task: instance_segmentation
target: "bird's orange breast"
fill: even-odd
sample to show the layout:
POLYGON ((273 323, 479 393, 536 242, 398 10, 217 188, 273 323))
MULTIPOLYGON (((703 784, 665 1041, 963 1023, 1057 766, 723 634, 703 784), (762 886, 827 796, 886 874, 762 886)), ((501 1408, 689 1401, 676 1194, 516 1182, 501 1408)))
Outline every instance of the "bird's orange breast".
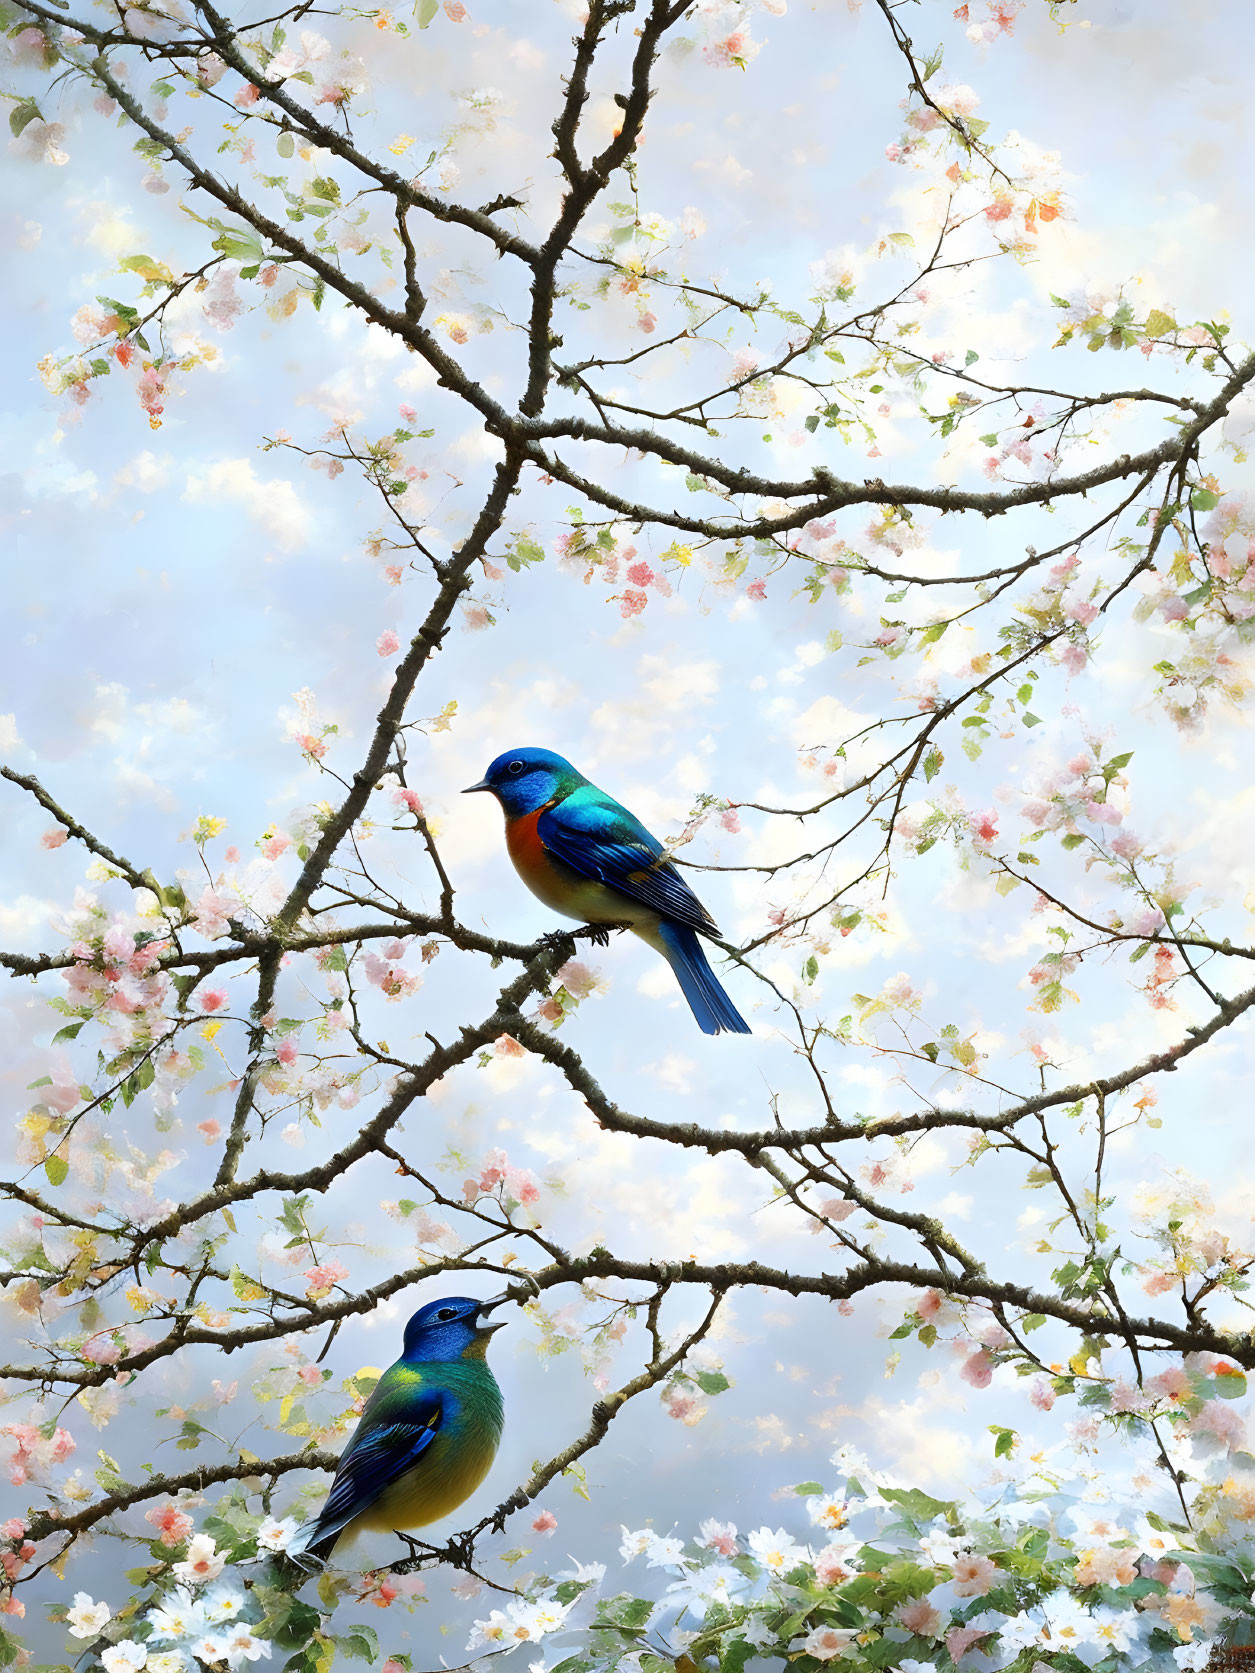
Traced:
POLYGON ((508 822, 506 826, 507 849, 516 869, 528 884, 552 877, 553 866, 538 832, 539 817, 546 810, 542 807, 508 822))

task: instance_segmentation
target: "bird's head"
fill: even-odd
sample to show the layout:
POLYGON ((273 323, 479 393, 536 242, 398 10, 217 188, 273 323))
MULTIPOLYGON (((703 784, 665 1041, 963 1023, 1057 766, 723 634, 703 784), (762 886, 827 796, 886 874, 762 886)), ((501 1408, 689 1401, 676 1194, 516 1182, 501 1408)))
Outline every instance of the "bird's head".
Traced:
POLYGON ((435 1362, 484 1357, 489 1336, 506 1323, 504 1319, 493 1321, 487 1316, 510 1297, 499 1296, 486 1301, 464 1297, 450 1297, 432 1301, 421 1308, 409 1319, 404 1336, 403 1358, 410 1361, 435 1362))
POLYGON ((501 754, 491 764, 482 780, 466 789, 465 793, 489 791, 499 799, 507 818, 516 818, 531 812, 587 782, 566 759, 549 750, 538 748, 519 748, 501 754))

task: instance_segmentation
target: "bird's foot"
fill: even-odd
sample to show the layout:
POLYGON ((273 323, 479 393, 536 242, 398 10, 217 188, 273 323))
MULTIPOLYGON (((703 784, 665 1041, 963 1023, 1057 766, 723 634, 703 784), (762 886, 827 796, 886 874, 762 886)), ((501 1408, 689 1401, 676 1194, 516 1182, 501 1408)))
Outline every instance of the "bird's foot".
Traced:
POLYGON ((631 929, 632 925, 627 921, 604 924, 588 925, 576 932, 577 936, 587 939, 595 946, 606 947, 612 932, 623 933, 631 929))
POLYGON ((555 930, 542 935, 537 943, 540 948, 548 950, 559 950, 565 945, 573 942, 579 932, 571 930, 555 930))

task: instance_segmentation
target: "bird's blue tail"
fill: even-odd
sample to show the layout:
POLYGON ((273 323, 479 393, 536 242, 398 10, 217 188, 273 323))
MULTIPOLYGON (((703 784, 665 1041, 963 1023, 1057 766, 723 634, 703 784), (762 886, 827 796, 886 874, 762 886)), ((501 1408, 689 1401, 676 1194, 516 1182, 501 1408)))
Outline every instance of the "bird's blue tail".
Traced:
POLYGON ((664 944, 668 959, 702 1032, 712 1035, 725 1031, 744 1034, 751 1033, 749 1026, 739 1014, 711 969, 697 934, 688 926, 663 919, 658 926, 658 932, 664 944))

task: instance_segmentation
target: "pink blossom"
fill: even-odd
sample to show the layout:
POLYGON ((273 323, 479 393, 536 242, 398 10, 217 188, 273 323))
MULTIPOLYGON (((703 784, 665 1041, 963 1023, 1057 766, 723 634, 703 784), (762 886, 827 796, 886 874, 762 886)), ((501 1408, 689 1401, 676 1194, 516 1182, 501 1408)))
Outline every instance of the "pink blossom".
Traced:
POLYGON ((642 560, 630 565, 627 571, 627 578, 635 587, 644 588, 656 579, 654 571, 646 561, 642 560))
POLYGON ((1074 675, 1080 673, 1086 665, 1088 660, 1088 651, 1084 645, 1070 642, 1062 650, 1061 661, 1063 666, 1069 675, 1074 675))
POLYGON ((1178 1273, 1159 1269, 1147 1269, 1142 1272, 1142 1287, 1145 1293, 1152 1296, 1166 1293, 1176 1288, 1181 1280, 1178 1273))
POLYGON ((233 102, 241 110, 245 109, 256 103, 259 97, 259 89, 252 84, 248 84, 235 94, 233 102))
POLYGON ((55 826, 41 834, 41 845, 47 849, 54 849, 59 847, 67 841, 69 834, 63 827, 55 826))
POLYGON ((1063 600, 1063 613, 1066 618, 1075 621, 1083 626, 1089 626, 1099 615, 1099 607, 1090 601, 1068 596, 1063 600))
POLYGON ((211 989, 204 991, 198 995, 198 1002, 202 1010, 207 1013, 217 1012, 228 1004, 229 996, 227 989, 211 989))
POLYGON ((298 1044, 294 1037, 289 1036, 279 1042, 276 1048, 276 1056, 278 1061, 285 1066, 290 1066, 296 1061, 298 1054, 298 1044))
POLYGON ((942 1618, 938 1610, 929 1603, 927 1597, 921 1597, 901 1606, 898 1611, 898 1619, 903 1627, 914 1633, 924 1636, 936 1636, 942 1618))
POLYGON ((1035 1378, 1030 1388, 1030 1402, 1035 1409, 1042 1411, 1050 1411, 1055 1403, 1055 1393, 1049 1378, 1042 1376, 1035 1378))
POLYGON ((622 617, 629 619, 640 614, 646 607, 648 600, 645 591, 628 588, 620 597, 620 612, 622 617))
POLYGON ((837 1198, 830 1198, 819 1202, 819 1211, 826 1220, 839 1223, 847 1218, 854 1212, 856 1205, 852 1200, 837 1198))
POLYGON ((90 1363, 105 1365, 115 1363, 121 1356, 121 1348, 109 1335, 92 1337, 84 1344, 80 1351, 82 1359, 90 1363))
POLYGON ((164 1505, 151 1508, 145 1513, 145 1519, 159 1530, 161 1544, 172 1548, 182 1543, 190 1533, 194 1525, 193 1517, 178 1510, 173 1503, 168 1502, 164 1505))
POLYGON ((214 1119, 210 1119, 197 1124, 197 1131, 202 1134, 206 1145, 212 1145, 220 1138, 222 1130, 220 1123, 214 1119))
POLYGON ((1189 1422, 1188 1429, 1191 1434, 1209 1436, 1222 1443, 1228 1451, 1240 1450, 1246 1445, 1246 1427, 1242 1418, 1230 1402, 1220 1399, 1214 1399, 1206 1401, 1201 1409, 1189 1422))
POLYGON ((533 1531, 543 1534, 550 1534, 555 1530, 558 1524, 556 1516, 550 1510, 542 1510, 531 1524, 533 1531))
POLYGON ((263 858, 269 861, 273 861, 280 857, 292 844, 292 838, 288 833, 281 831, 276 831, 261 844, 260 851, 263 858))
POLYGON ((989 1386, 992 1378, 993 1364, 986 1350, 983 1348, 967 1358, 960 1369, 960 1376, 974 1388, 981 1389, 989 1386))
POLYGON ((1192 1386, 1188 1375, 1182 1366, 1172 1366, 1148 1379, 1145 1385, 1147 1392, 1156 1397, 1168 1400, 1175 1403, 1186 1399, 1192 1391, 1192 1386))
POLYGON ((1162 929, 1165 921, 1164 916, 1157 906, 1147 906, 1130 918, 1124 927, 1132 935, 1154 935, 1156 930, 1162 929))
POLYGON ((387 657, 395 654, 399 650, 400 640, 398 635, 393 629, 383 631, 376 641, 376 649, 380 657, 387 657))
POLYGON ((68 1060, 61 1058, 52 1069, 51 1084, 43 1088, 43 1102, 48 1108, 67 1115, 80 1101, 80 1089, 68 1060))
POLYGON ((851 1547, 847 1546, 833 1545, 821 1550, 814 1559, 814 1569, 817 1581, 823 1586, 834 1586, 839 1585, 850 1579, 854 1571, 849 1567, 848 1558, 851 1547))
POLYGON ((319 1299, 329 1293, 334 1286, 349 1276, 348 1269, 339 1262, 333 1260, 305 1271, 303 1275, 307 1281, 307 1294, 312 1299, 319 1299))
POLYGON ((1119 810, 1107 802, 1097 802, 1091 799, 1086 801, 1085 808, 1088 817, 1094 822, 1113 825, 1121 823, 1123 817, 1119 810))
POLYGON ((955 1626, 945 1635, 946 1648, 956 1665, 974 1644, 989 1633, 987 1629, 973 1627, 955 1626))
POLYGON ((0 1535, 10 1540, 17 1540, 23 1537, 26 1531, 26 1523, 18 1518, 10 1518, 0 1525, 0 1535))
POLYGON ((738 1553, 737 1530, 734 1524, 720 1522, 713 1519, 707 1519, 702 1522, 699 1529, 699 1543, 725 1557, 734 1557, 738 1553))
POLYGON ((448 17, 455 22, 464 21, 468 15, 463 0, 444 0, 444 9, 448 17))
POLYGON ((767 595, 765 581, 760 578, 749 583, 745 589, 745 596, 759 602, 765 601, 767 595))
POLYGON ((963 1597, 984 1597, 992 1588, 998 1576, 998 1572, 993 1562, 987 1558, 965 1553, 956 1556, 953 1563, 954 1575, 954 1588, 956 1595, 963 1597))
POLYGON ((998 836, 996 810, 983 810, 978 812, 974 812, 968 816, 968 825, 977 841, 983 843, 992 842, 998 836))
POLYGON ((638 327, 644 334, 650 334, 655 330, 657 323, 656 316, 651 312, 645 312, 639 315, 637 322, 638 327))
POLYGON ((229 920, 243 910, 242 902, 235 896, 229 893, 220 893, 208 886, 201 892, 193 918, 193 927, 207 939, 217 939, 229 932, 229 920))

